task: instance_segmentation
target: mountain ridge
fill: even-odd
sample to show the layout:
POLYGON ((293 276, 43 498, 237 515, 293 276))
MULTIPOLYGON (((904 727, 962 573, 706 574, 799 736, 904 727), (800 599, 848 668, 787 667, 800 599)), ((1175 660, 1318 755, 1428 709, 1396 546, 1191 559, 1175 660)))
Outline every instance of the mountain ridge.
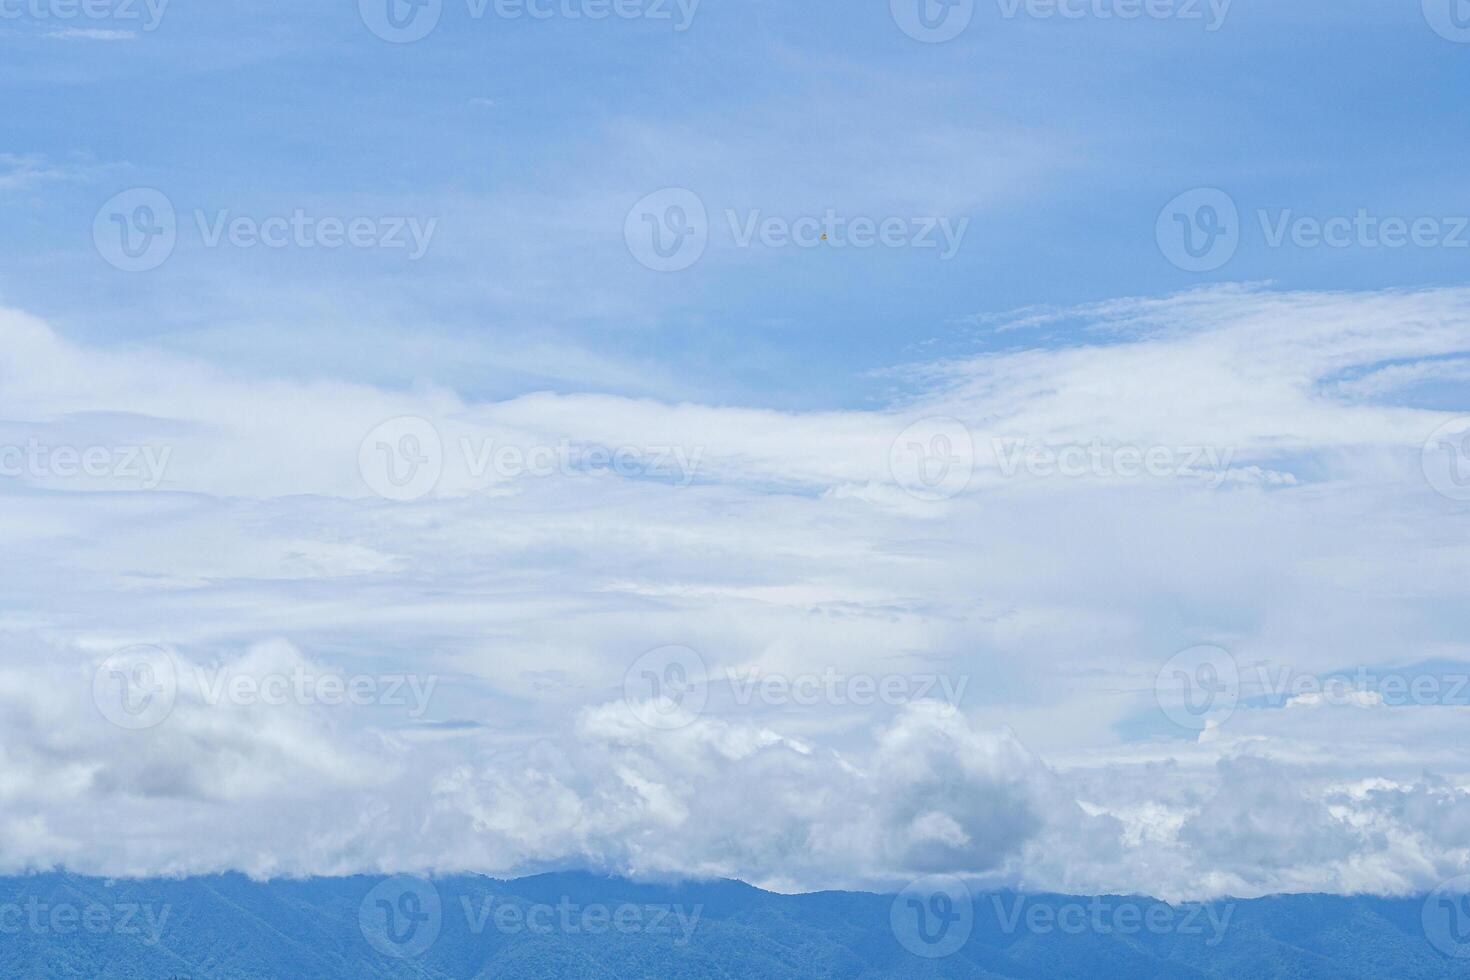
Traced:
POLYGON ((781 895, 735 879, 637 881, 586 871, 547 872, 508 880, 479 875, 310 877, 255 880, 237 872, 178 878, 104 878, 50 871, 0 878, 0 976, 16 979, 86 977, 90 980, 191 980, 288 978, 462 980, 748 977, 764 980, 811 977, 883 980, 887 978, 1200 977, 1447 977, 1468 975, 1458 919, 1441 934, 1433 916, 1460 911, 1431 897, 1391 898, 1305 894, 1171 904, 1144 896, 968 891, 954 879, 933 875, 896 894, 842 890, 781 895))

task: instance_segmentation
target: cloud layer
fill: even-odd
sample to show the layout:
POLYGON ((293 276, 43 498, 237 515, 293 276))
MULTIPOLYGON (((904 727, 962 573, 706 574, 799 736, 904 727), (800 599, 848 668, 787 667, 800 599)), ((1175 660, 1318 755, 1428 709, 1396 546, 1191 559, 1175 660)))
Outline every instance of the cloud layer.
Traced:
POLYGON ((1467 409, 1458 384, 1470 342, 1470 291, 1300 294, 1239 287, 1027 315, 982 328, 984 354, 894 368, 902 396, 878 410, 803 412, 548 392, 490 403, 432 386, 393 391, 341 382, 260 381, 158 350, 82 347, 21 311, 0 312, 0 537, 6 549, 0 652, 0 870, 62 865, 108 875, 239 869, 262 875, 434 869, 507 873, 576 865, 648 875, 729 875, 780 888, 893 885, 936 870, 1029 887, 1197 897, 1293 890, 1410 892, 1469 869, 1470 781, 1455 749, 1470 701, 1452 690, 1470 666, 1463 597, 1470 509, 1432 475, 1457 443, 1430 438, 1467 409), (1201 643, 1225 650, 1229 699, 1192 714, 1155 690, 1170 656, 1201 643), (163 652, 174 688, 167 717, 149 727, 118 726, 99 707, 117 682, 154 690, 160 676, 108 657, 143 643, 163 652), (1351 697, 1322 691, 1321 677, 1356 670, 1351 697), (695 653, 679 665, 639 657, 672 643, 695 653), (1064 321, 1091 341, 1048 346, 1048 330, 1064 321), (1397 697, 1385 677, 1435 681, 1397 697))

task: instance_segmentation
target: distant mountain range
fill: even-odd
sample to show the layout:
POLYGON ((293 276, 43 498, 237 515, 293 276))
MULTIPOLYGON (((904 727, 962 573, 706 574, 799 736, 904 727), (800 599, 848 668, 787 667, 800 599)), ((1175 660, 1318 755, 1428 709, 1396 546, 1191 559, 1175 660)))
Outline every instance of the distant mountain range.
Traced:
POLYGON ((0 879, 0 979, 181 980, 369 980, 376 977, 436 980, 576 980, 890 978, 1391 978, 1470 977, 1470 920, 1460 902, 1304 895, 1174 906, 1143 898, 967 893, 954 879, 927 878, 897 896, 842 892, 779 896, 732 880, 656 886, 580 873, 543 875, 507 881, 468 875, 432 879, 355 877, 257 882, 239 875, 114 881, 52 873, 0 879))

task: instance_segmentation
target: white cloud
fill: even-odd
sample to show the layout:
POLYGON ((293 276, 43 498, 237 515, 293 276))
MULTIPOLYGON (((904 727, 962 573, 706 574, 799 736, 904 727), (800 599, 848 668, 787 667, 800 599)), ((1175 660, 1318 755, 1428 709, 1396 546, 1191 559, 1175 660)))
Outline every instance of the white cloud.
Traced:
POLYGON ((88 348, 19 312, 0 313, 0 446, 168 448, 156 490, 118 471, 74 477, 52 457, 0 482, 1 584, 12 598, 0 615, 0 805, 15 832, 0 836, 0 866, 58 864, 111 874, 241 868, 258 874, 420 868, 520 871, 577 863, 620 871, 732 875, 783 888, 887 884, 940 869, 1028 887, 1186 895, 1302 889, 1408 891, 1470 866, 1460 839, 1470 779, 1454 748, 1465 706, 1263 692, 1260 677, 1470 660, 1464 637, 1468 513, 1425 483, 1419 456, 1425 437, 1466 405, 1408 408, 1374 400, 1470 349, 1470 290, 1321 294, 1222 289, 1066 312, 1090 322, 1096 342, 959 359, 907 369, 908 401, 870 411, 784 412, 589 394, 543 393, 491 403, 436 386, 395 392, 359 384, 251 380, 218 365, 154 351, 88 348), (211 703, 192 687, 161 726, 138 733, 113 729, 91 705, 91 667, 114 649, 138 642, 169 647, 183 664, 255 679, 306 670, 438 680, 422 718, 398 705, 211 703), (719 681, 702 716, 669 733, 639 723, 621 701, 625 671, 643 651, 674 642, 698 650, 713 674, 966 679, 963 705, 740 700, 719 681), (1041 444, 1230 449, 1227 476, 1006 473, 994 438, 1041 444), (1239 707, 1202 738, 1172 727, 1154 705, 1154 675, 1173 652, 1203 642, 1228 647, 1244 676, 1239 707), (905 493, 888 468, 893 439, 922 416, 961 418, 975 435, 976 471, 968 493, 933 503, 905 493), (376 498, 357 467, 364 436, 398 415, 432 420, 447 450, 436 490, 404 504, 376 498), (472 445, 682 449, 694 478, 556 467, 546 476, 476 466, 472 445))
POLYGON ((46 37, 65 40, 92 40, 108 42, 137 40, 138 35, 136 31, 120 29, 76 28, 66 28, 59 30, 47 32, 46 37))

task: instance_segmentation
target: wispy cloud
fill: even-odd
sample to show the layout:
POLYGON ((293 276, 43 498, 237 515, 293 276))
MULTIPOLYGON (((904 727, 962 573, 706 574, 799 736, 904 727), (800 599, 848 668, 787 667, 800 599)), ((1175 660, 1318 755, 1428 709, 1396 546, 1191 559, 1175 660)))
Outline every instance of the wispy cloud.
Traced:
POLYGON ((31 831, 0 858, 7 867, 58 862, 107 873, 243 868, 262 874, 438 867, 504 872, 569 863, 640 873, 728 874, 782 887, 886 883, 936 869, 1033 887, 1189 895, 1304 889, 1405 891, 1466 869, 1451 828, 1469 803, 1450 732, 1467 706, 1254 701, 1203 734, 1171 728, 1154 697, 1155 678, 1172 652, 1205 641, 1228 647, 1246 675, 1313 677, 1348 665, 1470 659, 1452 626, 1463 618, 1467 518, 1424 480, 1427 437, 1464 405, 1406 407, 1378 400, 1390 378, 1343 391, 1336 378, 1435 374, 1470 351, 1470 290, 1334 293, 1225 288, 1062 311, 1092 327, 1070 346, 961 357, 914 367, 906 400, 865 410, 787 412, 596 393, 476 400, 444 387, 391 390, 343 382, 266 380, 143 346, 120 352, 66 340, 44 321, 10 311, 0 323, 0 442, 32 462, 0 484, 6 545, 5 690, 25 721, 0 731, 0 799, 31 831), (426 713, 309 705, 210 704, 189 693, 157 729, 118 737, 88 704, 95 664, 111 650, 142 641, 170 647, 181 663, 253 676, 319 668, 446 678, 426 713), (698 650, 714 680, 704 712, 673 732, 642 723, 621 695, 640 653, 673 642, 698 650), (823 692, 811 703, 736 697, 748 672, 780 679, 840 676, 967 678, 959 713, 907 697, 867 710, 823 692), (914 495, 893 468, 893 446, 915 420, 937 415, 963 423, 975 445, 968 490, 935 501, 914 495), (1128 474, 1088 465, 1071 476, 1012 459, 1015 439, 1033 447, 1199 451, 1203 473, 1128 474), (375 474, 380 463, 416 464, 436 437, 443 472, 403 502, 375 474), (114 451, 92 476, 59 464, 62 447, 136 450, 131 470, 114 451), (1238 806, 1252 810, 1293 833, 1273 842, 1229 827, 1238 806), (238 822, 219 844, 222 800, 238 822))
POLYGON ((45 37, 63 40, 88 40, 110 42, 136 40, 139 36, 136 31, 120 29, 84 28, 67 28, 59 30, 46 32, 45 37))

